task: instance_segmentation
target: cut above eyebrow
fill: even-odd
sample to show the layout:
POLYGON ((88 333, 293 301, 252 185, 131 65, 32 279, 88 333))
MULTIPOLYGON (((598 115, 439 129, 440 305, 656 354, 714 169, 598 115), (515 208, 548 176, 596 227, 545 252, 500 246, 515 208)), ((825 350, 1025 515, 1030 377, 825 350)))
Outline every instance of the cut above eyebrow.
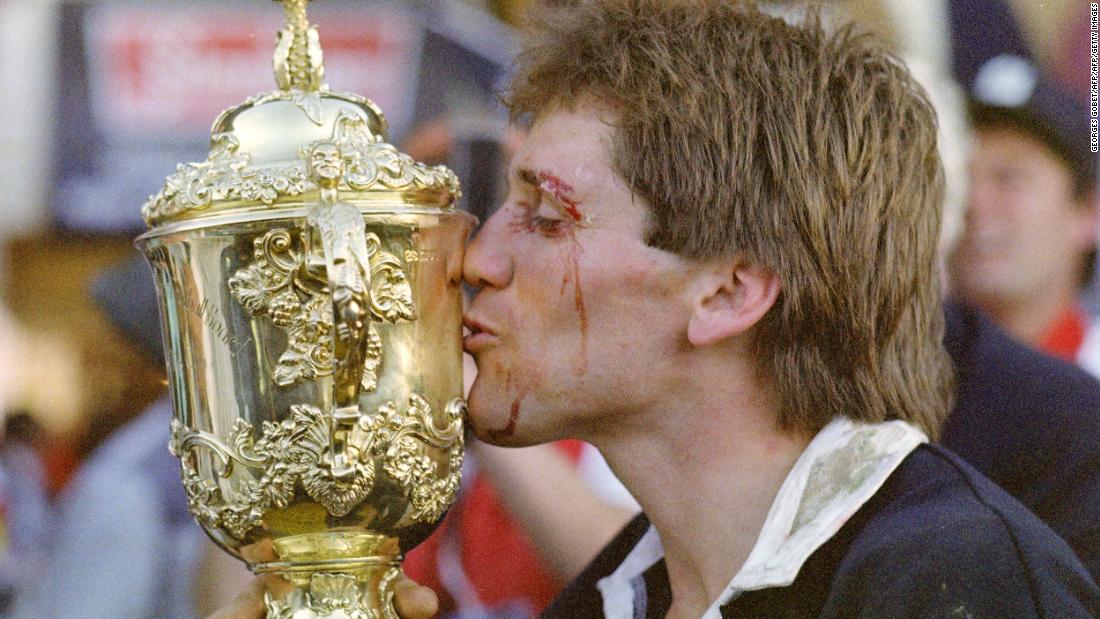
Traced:
POLYGON ((539 194, 548 198, 550 203, 569 217, 574 224, 582 224, 591 220, 590 216, 582 215, 578 208, 578 203, 566 194, 572 191, 572 188, 552 174, 545 172, 537 173, 527 167, 521 167, 516 170, 515 174, 522 182, 537 190, 539 194))

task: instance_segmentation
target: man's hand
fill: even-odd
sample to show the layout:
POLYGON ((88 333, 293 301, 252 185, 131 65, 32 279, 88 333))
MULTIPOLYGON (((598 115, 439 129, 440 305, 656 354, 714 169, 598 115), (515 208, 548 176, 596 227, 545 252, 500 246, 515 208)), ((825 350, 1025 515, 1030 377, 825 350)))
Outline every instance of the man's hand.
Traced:
POLYGON ((432 589, 420 585, 402 573, 394 584, 395 596, 395 606, 398 613, 403 619, 430 619, 438 610, 438 597, 432 589))
POLYGON ((262 576, 256 578, 250 583, 249 587, 240 593, 233 601, 214 612, 208 619, 264 619, 265 615, 264 600, 264 595, 268 590, 277 591, 290 586, 286 581, 272 576, 262 576))
MULTIPOLYGON (((262 576, 255 579, 237 598, 208 617, 208 619, 265 619, 264 594, 269 590, 276 595, 285 594, 291 585, 284 580, 273 576, 262 576)), ((438 598, 431 589, 418 584, 402 573, 394 583, 395 598, 395 606, 402 619, 430 619, 438 610, 438 598)))

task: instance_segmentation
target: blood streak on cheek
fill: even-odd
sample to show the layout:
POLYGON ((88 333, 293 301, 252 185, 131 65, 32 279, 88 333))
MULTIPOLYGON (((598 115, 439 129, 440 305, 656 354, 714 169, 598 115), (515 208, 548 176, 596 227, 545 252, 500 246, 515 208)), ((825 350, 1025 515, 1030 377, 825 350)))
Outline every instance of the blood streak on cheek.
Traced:
MULTIPOLYGON (((561 290, 562 294, 571 280, 574 285, 574 306, 578 316, 580 335, 580 350, 576 365, 576 373, 583 374, 587 368, 587 340, 588 324, 587 313, 580 276, 579 257, 583 250, 576 237, 576 227, 570 227, 564 232, 570 241, 565 251, 565 271, 563 277, 561 290)), ((576 223, 581 223, 584 218, 576 201, 570 196, 574 189, 559 177, 545 171, 540 171, 538 177, 540 190, 554 197, 569 216, 576 223)))
POLYGON ((564 293, 567 284, 571 279, 574 284, 574 305, 578 318, 580 345, 575 365, 575 373, 579 375, 586 373, 587 366, 588 318, 581 281, 579 258, 584 249, 577 240, 575 229, 570 229, 567 234, 569 242, 564 249, 564 269, 565 273, 562 284, 562 293, 564 293))
POLYGON ((522 398, 517 398, 512 404, 507 424, 504 428, 491 430, 489 432, 489 438, 495 441, 510 437, 515 433, 516 427, 520 413, 520 403, 522 398))

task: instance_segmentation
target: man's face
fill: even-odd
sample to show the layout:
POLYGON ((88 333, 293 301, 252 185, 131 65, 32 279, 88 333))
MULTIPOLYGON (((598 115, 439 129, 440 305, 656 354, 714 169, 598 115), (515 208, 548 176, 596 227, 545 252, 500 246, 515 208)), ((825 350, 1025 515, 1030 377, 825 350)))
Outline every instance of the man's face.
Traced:
POLYGON ((478 436, 492 443, 515 445, 541 442, 567 436, 588 436, 607 431, 607 420, 622 424, 629 412, 652 406, 668 389, 662 382, 675 351, 683 345, 686 320, 682 290, 687 261, 643 243, 648 209, 611 169, 607 154, 612 129, 597 111, 583 107, 574 112, 558 111, 543 114, 510 164, 507 200, 483 226, 467 251, 464 267, 466 281, 480 289, 467 311, 465 348, 476 358, 479 372, 470 394, 470 420, 478 436))
POLYGON ((964 231, 950 263, 953 291, 962 298, 984 304, 1010 304, 1053 293, 1061 287, 1074 287, 1082 257, 1095 242, 1092 210, 1074 199, 1072 174, 1067 165, 1038 140, 1013 129, 995 127, 978 130, 970 170, 970 190, 964 231))

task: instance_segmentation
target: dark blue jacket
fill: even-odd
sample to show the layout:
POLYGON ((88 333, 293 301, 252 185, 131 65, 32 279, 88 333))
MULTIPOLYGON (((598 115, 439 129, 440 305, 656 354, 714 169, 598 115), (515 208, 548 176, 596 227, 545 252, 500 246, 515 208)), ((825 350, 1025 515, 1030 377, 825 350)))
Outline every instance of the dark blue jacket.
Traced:
MULTIPOLYGON (((1100 384, 1080 369, 1032 350, 1013 340, 971 308, 948 302, 945 346, 956 364, 958 389, 955 407, 944 427, 941 442, 966 460, 967 464, 940 448, 923 446, 906 461, 874 498, 855 515, 835 537, 810 557, 792 586, 742 595, 727 608, 730 616, 801 617, 931 617, 950 616, 1075 617, 1100 616, 1096 586, 1058 538, 986 478, 991 479, 1037 515, 1068 543, 1095 580, 1100 572, 1100 384)), ((643 514, 628 526, 546 612, 545 617, 601 617, 602 602, 594 582, 613 571, 649 526, 643 514)), ((644 598, 648 600, 648 617, 662 617, 669 605, 667 575, 662 561, 645 574, 644 598)))
POLYGON ((1100 582, 1100 383, 1075 366, 1034 351, 1013 340, 974 310, 954 303, 947 304, 947 336, 944 342, 956 365, 958 390, 955 408, 944 425, 941 442, 1011 494, 1040 517, 1068 542, 1096 580, 1100 582))
MULTIPOLYGON (((1100 616, 1100 591, 1064 541, 1015 500, 953 454, 939 446, 925 445, 913 452, 878 491, 837 534, 811 556, 790 586, 743 593, 723 608, 723 616, 743 618, 896 618, 993 617, 1070 619, 1100 616)), ((602 617, 602 600, 595 583, 615 569, 649 526, 642 514, 599 554, 592 564, 544 612, 546 618, 578 619, 602 617)), ((635 600, 645 604, 645 617, 665 617, 671 599, 663 560, 652 567, 636 585, 635 600)))

